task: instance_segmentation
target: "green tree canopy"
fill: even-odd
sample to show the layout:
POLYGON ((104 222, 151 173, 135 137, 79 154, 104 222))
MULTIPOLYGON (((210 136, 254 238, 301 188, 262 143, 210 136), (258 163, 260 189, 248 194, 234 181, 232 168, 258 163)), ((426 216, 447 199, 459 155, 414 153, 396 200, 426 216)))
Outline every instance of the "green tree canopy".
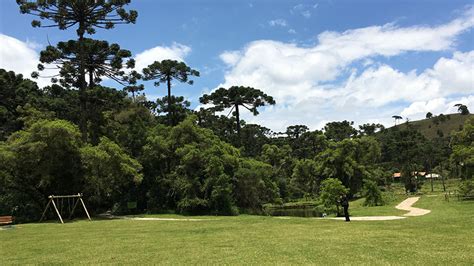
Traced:
MULTIPOLYGON (((47 68, 52 69, 59 68, 59 75, 55 75, 52 79, 53 83, 57 81, 57 76, 59 76, 61 85, 65 87, 80 87, 79 78, 79 69, 83 67, 88 77, 89 82, 88 86, 91 88, 100 83, 103 77, 109 78, 123 84, 127 83, 129 76, 125 75, 124 67, 133 69, 135 62, 131 56, 131 52, 120 48, 119 44, 110 44, 106 41, 102 41, 85 38, 80 42, 74 40, 70 40, 66 42, 59 42, 57 47, 49 45, 40 54, 40 63, 37 70, 41 71, 45 69, 45 63, 47 68), (83 52, 86 56, 82 59, 78 52, 83 52)), ((37 73, 33 73, 34 78, 40 75, 37 73)), ((136 80, 138 75, 131 76, 136 80)))
POLYGON ((206 94, 200 98, 200 102, 204 104, 213 104, 212 111, 223 111, 227 108, 231 108, 231 112, 233 111, 236 118, 236 127, 237 133, 240 137, 241 124, 240 126, 240 117, 239 106, 242 106, 255 115, 259 114, 257 108, 262 106, 275 104, 273 97, 269 96, 261 91, 251 87, 237 86, 233 86, 228 89, 220 88, 208 95, 206 94))
POLYGON ((352 121, 350 122, 345 120, 344 121, 338 122, 333 122, 327 123, 324 127, 324 133, 328 139, 336 141, 340 141, 347 138, 352 138, 356 136, 357 134, 357 130, 351 126, 355 123, 352 121))
POLYGON ((171 93, 171 88, 172 86, 171 81, 174 80, 192 85, 194 80, 188 79, 192 76, 200 77, 199 71, 192 69, 183 62, 179 62, 175 60, 164 60, 160 62, 156 61, 147 67, 143 69, 144 80, 156 80, 155 85, 156 87, 163 83, 166 83, 168 91, 167 99, 168 103, 168 112, 169 125, 176 125, 178 121, 173 121, 173 115, 175 111, 172 106, 173 104, 173 99, 171 93))

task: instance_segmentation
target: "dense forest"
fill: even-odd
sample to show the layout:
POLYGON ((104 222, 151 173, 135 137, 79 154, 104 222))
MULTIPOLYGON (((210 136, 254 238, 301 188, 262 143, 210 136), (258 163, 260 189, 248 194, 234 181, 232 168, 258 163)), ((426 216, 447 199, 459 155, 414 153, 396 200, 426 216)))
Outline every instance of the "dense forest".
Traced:
MULTIPOLYGON (((201 74, 183 62, 169 60, 157 61, 143 69, 135 69, 132 53, 117 44, 91 38, 97 29, 112 29, 118 24, 134 24, 138 16, 136 11, 127 9, 128 0, 104 1, 44 1, 32 2, 17 0, 21 13, 35 16, 40 19, 32 22, 33 27, 55 27, 77 33, 77 38, 48 46, 40 54, 41 63, 31 79, 0 68, 0 214, 13 214, 23 221, 34 220, 40 217, 49 196, 83 193, 89 208, 94 214, 109 210, 116 213, 130 213, 129 202, 137 202, 135 212, 176 212, 186 214, 205 214, 236 215, 240 213, 262 213, 262 205, 269 203, 277 204, 304 199, 316 200, 329 212, 333 211, 339 194, 346 193, 352 198, 365 197, 368 205, 384 204, 380 193, 394 181, 393 174, 399 173, 407 191, 415 192, 424 182, 417 172, 439 173, 443 178, 462 178, 472 187, 474 171, 474 118, 466 119, 465 125, 449 134, 439 134, 428 138, 409 123, 389 128, 379 124, 364 124, 355 128, 352 121, 338 121, 327 123, 322 130, 311 130, 305 125, 290 125, 285 132, 274 132, 261 125, 247 123, 240 118, 243 111, 258 115, 259 108, 279 103, 260 89, 237 85, 227 88, 220 88, 199 98, 203 108, 193 111, 185 97, 173 95, 172 85, 177 82, 192 84, 201 74), (34 79, 42 77, 42 71, 53 66, 59 68, 59 74, 52 78, 51 85, 39 89, 34 79), (168 94, 152 102, 142 93, 145 87, 140 81, 154 81, 156 88, 168 94), (117 88, 103 87, 100 82, 105 78, 117 81, 117 88)), ((449 115, 434 115, 429 113, 426 120, 435 127, 450 120, 449 115)), ((460 115, 470 116, 467 106, 459 104, 460 115)))

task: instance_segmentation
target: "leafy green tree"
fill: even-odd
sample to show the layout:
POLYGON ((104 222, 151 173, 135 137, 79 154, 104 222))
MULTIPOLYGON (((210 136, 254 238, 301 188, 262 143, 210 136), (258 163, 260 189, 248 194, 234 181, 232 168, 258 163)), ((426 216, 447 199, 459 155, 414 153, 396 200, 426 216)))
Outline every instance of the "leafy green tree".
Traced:
POLYGON ((200 98, 200 102, 204 104, 213 104, 212 111, 222 111, 227 108, 231 108, 231 112, 234 111, 234 115, 236 119, 236 130, 240 139, 240 129, 241 131, 239 106, 242 106, 255 115, 259 114, 257 108, 268 104, 272 105, 276 104, 272 97, 257 89, 251 87, 237 86, 233 86, 228 89, 220 88, 209 95, 205 94, 200 98))
POLYGON ((272 166, 268 164, 252 159, 241 159, 239 163, 239 167, 235 173, 234 178, 235 188, 234 192, 237 205, 242 208, 251 212, 260 211, 264 203, 269 203, 273 202, 280 197, 277 183, 276 183, 272 174, 272 166))
POLYGON ((81 141, 80 134, 76 126, 64 120, 37 120, 24 130, 18 131, 11 135, 5 143, 0 143, 0 150, 2 162, 0 168, 4 178, 2 182, 7 193, 12 195, 14 204, 18 206, 17 215, 25 218, 38 219, 49 195, 74 194, 82 191, 82 168, 80 154, 81 141))
POLYGON ((19 119, 20 115, 20 108, 28 104, 32 107, 39 108, 43 105, 44 99, 42 91, 38 87, 35 82, 23 78, 22 74, 16 74, 12 71, 7 71, 3 69, 0 69, 0 140, 4 140, 12 133, 21 129, 24 123, 19 119))
POLYGON ((383 125, 379 124, 371 123, 373 124, 365 123, 367 124, 359 125, 359 133, 360 135, 371 136, 375 135, 375 133, 381 131, 385 129, 385 128, 383 125))
POLYGON ((470 179, 472 180, 463 180, 459 185, 457 192, 463 197, 469 198, 474 196, 474 180, 470 179))
POLYGON ((319 175, 323 178, 337 178, 341 180, 344 185, 350 189, 350 193, 354 194, 359 192, 363 184, 364 179, 371 178, 375 178, 374 176, 379 173, 378 169, 376 164, 379 162, 381 153, 380 147, 377 141, 371 137, 363 137, 359 139, 346 139, 340 142, 330 142, 328 148, 316 156, 315 160, 318 164, 319 175))
POLYGON ((344 186, 339 179, 333 178, 329 178, 323 181, 322 181, 321 185, 320 200, 327 212, 335 212, 338 216, 340 213, 339 206, 339 202, 342 196, 344 196, 348 193, 348 189, 344 186))
POLYGON ((261 154, 263 145, 269 143, 270 141, 268 137, 270 133, 270 129, 256 124, 247 124, 242 128, 241 137, 242 151, 243 155, 251 157, 255 157, 261 154))
POLYGON ((430 112, 427 112, 426 115, 426 119, 431 119, 433 116, 434 115, 430 112))
POLYGON ((158 80, 155 82, 155 86, 158 86, 163 83, 166 83, 168 91, 168 94, 166 99, 168 103, 168 113, 169 125, 176 125, 177 121, 173 121, 173 116, 176 110, 174 110, 173 105, 173 99, 171 93, 171 88, 172 86, 171 81, 174 80, 192 85, 194 81, 189 79, 192 76, 200 77, 200 73, 196 70, 192 69, 183 62, 179 62, 175 60, 164 60, 160 62, 156 61, 148 66, 149 67, 143 69, 144 80, 158 80))
POLYGON ((322 131, 315 130, 317 131, 307 132, 303 133, 299 138, 291 141, 291 146, 293 151, 292 153, 296 158, 301 159, 312 159, 328 147, 328 141, 326 137, 322 131))
POLYGON ((466 115, 470 114, 470 113, 467 106, 462 104, 455 104, 454 107, 458 107, 458 112, 462 115, 466 115))
POLYGON ((198 117, 198 125, 205 128, 212 130, 214 134, 216 134, 220 139, 229 143, 237 143, 235 131, 235 117, 228 117, 224 115, 215 115, 213 111, 208 109, 200 108, 200 110, 194 112, 198 117))
POLYGON ((292 176, 295 163, 296 160, 291 155, 292 151, 290 145, 285 145, 279 148, 277 145, 267 144, 262 145, 262 152, 260 158, 260 160, 269 164, 272 166, 272 173, 276 182, 278 186, 281 198, 285 199, 289 198, 290 194, 289 187, 290 181, 290 177, 292 176))
POLYGON ((132 158, 119 146, 106 137, 102 137, 97 146, 88 145, 80 149, 81 159, 84 169, 84 180, 85 184, 84 191, 88 196, 88 201, 96 207, 102 207, 109 208, 116 203, 120 203, 123 207, 129 199, 125 196, 129 190, 140 183, 143 177, 141 172, 142 167, 138 161, 132 158))
POLYGON ((134 70, 129 73, 123 76, 124 82, 125 80, 128 84, 122 89, 126 92, 132 94, 132 99, 136 101, 135 94, 137 94, 138 95, 140 91, 142 91, 145 89, 143 84, 138 84, 138 80, 142 79, 142 75, 137 72, 137 71, 134 70))
POLYGON ((297 139, 303 134, 309 131, 309 129, 307 126, 303 125, 295 125, 287 127, 286 133, 289 138, 292 139, 297 139))
POLYGON ((307 159, 303 159, 296 162, 290 182, 291 188, 292 197, 297 198, 306 197, 304 198, 312 197, 316 196, 319 192, 320 184, 321 181, 318 174, 317 164, 312 160, 307 159))
POLYGON ((149 132, 149 128, 152 128, 156 123, 154 118, 148 109, 139 103, 136 102, 129 105, 126 105, 121 108, 112 108, 102 111, 103 122, 104 122, 100 128, 103 132, 103 134, 118 144, 131 155, 135 158, 141 157, 149 132))
POLYGON ((474 177, 474 118, 469 118, 471 119, 466 120, 463 128, 461 131, 453 133, 451 138, 452 152, 450 159, 451 162, 454 166, 452 170, 456 176, 468 179, 474 177))
POLYGON ((341 122, 333 122, 327 123, 324 127, 324 133, 328 139, 336 141, 340 141, 347 138, 352 138, 356 136, 357 136, 357 130, 351 126, 355 123, 352 121, 350 122, 345 120, 341 122))
POLYGON ((384 204, 384 202, 381 191, 376 182, 372 180, 365 180, 364 183, 362 194, 365 198, 364 205, 367 206, 380 206, 384 204))
POLYGON ((174 207, 181 213, 205 213, 236 214, 235 203, 233 192, 232 179, 239 164, 239 151, 232 146, 219 140, 210 130, 199 127, 195 123, 196 117, 192 116, 171 129, 167 129, 158 127, 156 133, 151 132, 145 145, 143 159, 146 172, 151 174, 150 179, 145 181, 153 188, 148 192, 150 204, 156 208, 174 207), (163 192, 160 187, 169 187, 163 192), (160 191, 165 195, 157 195, 160 191))
MULTIPOLYGON (((179 123, 183 121, 188 115, 192 114, 192 112, 189 108, 191 104, 189 101, 185 100, 183 96, 171 96, 171 101, 168 100, 168 96, 164 96, 166 97, 156 99, 157 108, 155 110, 159 118, 163 118, 160 114, 166 113, 169 120, 169 116, 174 123, 179 123), (168 103, 171 102, 171 105, 168 103)), ((166 121, 162 121, 161 119, 159 121, 166 124, 166 121)))

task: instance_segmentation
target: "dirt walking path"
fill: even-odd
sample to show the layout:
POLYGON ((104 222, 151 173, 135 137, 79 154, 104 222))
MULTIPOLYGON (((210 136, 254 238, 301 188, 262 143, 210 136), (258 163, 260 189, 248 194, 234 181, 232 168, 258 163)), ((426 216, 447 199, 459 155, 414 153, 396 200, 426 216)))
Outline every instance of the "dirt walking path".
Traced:
POLYGON ((403 201, 394 208, 401 210, 407 211, 409 212, 403 215, 406 216, 420 216, 425 215, 431 212, 431 210, 424 209, 413 207, 411 206, 418 201, 420 197, 410 197, 403 201))
MULTIPOLYGON (((350 219, 352 221, 379 221, 406 219, 409 216, 419 216, 426 215, 432 211, 424 209, 413 207, 411 206, 418 201, 420 197, 410 197, 398 204, 395 208, 400 210, 409 211, 402 216, 351 216, 350 219)), ((315 219, 319 219, 342 220, 346 219, 343 217, 337 217, 319 218, 313 218, 315 219)), ((281 219, 290 219, 290 217, 274 217, 281 219)))

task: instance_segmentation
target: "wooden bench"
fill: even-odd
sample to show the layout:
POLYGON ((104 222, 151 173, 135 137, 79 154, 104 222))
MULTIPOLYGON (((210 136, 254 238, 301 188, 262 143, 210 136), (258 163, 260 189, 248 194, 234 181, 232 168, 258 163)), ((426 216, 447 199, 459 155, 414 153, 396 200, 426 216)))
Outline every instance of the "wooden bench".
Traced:
POLYGON ((5 225, 12 224, 14 221, 14 217, 12 216, 0 216, 0 225, 5 225))

